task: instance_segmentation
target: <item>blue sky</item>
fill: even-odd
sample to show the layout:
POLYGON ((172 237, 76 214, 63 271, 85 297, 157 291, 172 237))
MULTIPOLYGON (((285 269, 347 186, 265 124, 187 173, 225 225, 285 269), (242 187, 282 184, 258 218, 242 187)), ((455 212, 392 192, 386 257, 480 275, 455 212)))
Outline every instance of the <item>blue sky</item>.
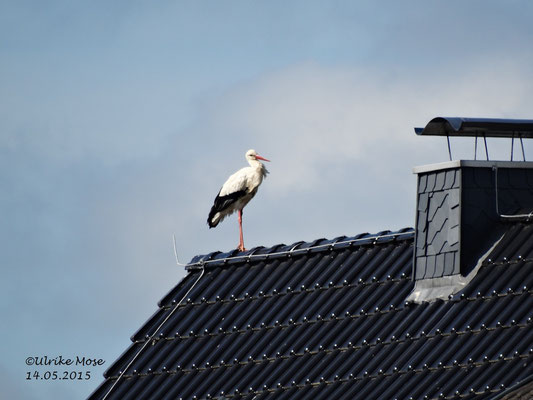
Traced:
MULTIPOLYGON (((216 250, 229 251, 238 244, 237 220, 233 216, 211 231, 206 224, 207 214, 221 185, 232 172, 245 165, 244 154, 250 147, 271 160, 269 176, 244 214, 245 243, 249 248, 414 226, 415 182, 412 166, 447 160, 447 148, 442 138, 416 138, 412 127, 422 126, 435 116, 533 118, 533 27, 533 5, 526 1, 329 1, 207 2, 188 1, 42 2, 18 0, 0 2, 0 233, 2 278, 0 285, 1 329, 0 383, 6 397, 26 400, 86 398, 102 381, 102 372, 128 347, 130 337, 156 309, 156 304, 186 273, 175 265, 171 237, 176 235, 181 261, 216 250), (28 356, 51 356, 104 358, 104 367, 92 367, 89 381, 26 381, 26 372, 34 370, 24 364, 28 356)), ((452 140, 456 158, 473 158, 473 142, 452 140)), ((489 141, 491 157, 508 159, 510 144, 506 141, 489 141)), ((526 152, 533 160, 533 147, 527 144, 526 152)))

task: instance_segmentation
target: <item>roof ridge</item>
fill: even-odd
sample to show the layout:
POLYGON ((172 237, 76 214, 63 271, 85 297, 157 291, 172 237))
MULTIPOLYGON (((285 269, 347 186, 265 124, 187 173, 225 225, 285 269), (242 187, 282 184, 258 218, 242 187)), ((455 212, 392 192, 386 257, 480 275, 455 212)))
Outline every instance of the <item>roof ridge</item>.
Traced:
POLYGON ((226 253, 218 252, 214 252, 204 255, 195 256, 184 268, 190 270, 203 269, 206 265, 215 264, 223 264, 239 262, 249 262, 253 259, 269 259, 273 257, 296 254, 308 253, 312 251, 317 252, 327 251, 331 250, 356 245, 375 244, 388 243, 394 240, 413 240, 415 231, 414 228, 408 227, 397 231, 392 232, 388 230, 377 233, 372 235, 367 233, 360 234, 352 237, 340 236, 332 240, 322 239, 315 240, 314 242, 304 242, 300 241, 288 246, 283 244, 275 245, 269 248, 259 246, 243 253, 236 250, 226 253), (286 250, 276 250, 285 246, 286 250))

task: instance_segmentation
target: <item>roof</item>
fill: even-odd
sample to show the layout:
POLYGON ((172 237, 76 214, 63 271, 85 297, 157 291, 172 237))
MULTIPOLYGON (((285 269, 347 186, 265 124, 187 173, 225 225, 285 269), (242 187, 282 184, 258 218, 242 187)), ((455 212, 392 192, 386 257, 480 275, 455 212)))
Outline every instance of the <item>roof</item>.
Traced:
POLYGON ((521 119, 504 119, 482 118, 443 117, 442 117, 435 117, 423 128, 415 128, 415 134, 420 135, 453 136, 488 137, 533 138, 533 120, 521 119))
POLYGON ((491 399, 533 375, 533 224, 513 223, 467 287, 446 301, 417 304, 404 301, 413 289, 412 272, 414 231, 409 228, 400 231, 340 238, 254 249, 245 253, 213 253, 193 259, 187 276, 160 301, 158 310, 132 337, 133 343, 105 373, 105 380, 89 399, 102 399, 109 392, 107 399, 346 399, 491 399))

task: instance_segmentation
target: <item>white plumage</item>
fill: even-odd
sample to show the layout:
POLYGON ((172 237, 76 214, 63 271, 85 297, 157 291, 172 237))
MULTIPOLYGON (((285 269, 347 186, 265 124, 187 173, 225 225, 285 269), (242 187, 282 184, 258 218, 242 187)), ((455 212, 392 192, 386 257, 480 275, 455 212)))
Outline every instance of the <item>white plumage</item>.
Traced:
POLYGON ((251 166, 243 168, 231 175, 223 185, 215 199, 207 220, 209 227, 211 228, 215 227, 226 217, 237 211, 239 216, 239 221, 240 241, 238 249, 244 252, 244 247, 242 229, 242 211, 245 206, 255 195, 261 183, 268 173, 267 169, 259 160, 270 161, 258 155, 254 149, 247 151, 245 158, 251 166))

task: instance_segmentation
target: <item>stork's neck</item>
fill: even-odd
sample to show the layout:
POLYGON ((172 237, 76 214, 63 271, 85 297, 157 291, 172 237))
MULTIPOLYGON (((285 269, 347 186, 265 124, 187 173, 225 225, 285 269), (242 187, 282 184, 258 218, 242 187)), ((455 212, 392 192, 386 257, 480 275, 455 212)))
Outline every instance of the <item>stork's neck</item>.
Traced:
POLYGON ((259 161, 255 159, 251 159, 251 157, 248 161, 249 165, 253 168, 256 169, 260 169, 264 168, 264 165, 259 161))
POLYGON ((262 177, 264 177, 269 173, 264 164, 259 161, 255 159, 249 159, 248 161, 251 167, 255 169, 258 172, 260 172, 262 177))

